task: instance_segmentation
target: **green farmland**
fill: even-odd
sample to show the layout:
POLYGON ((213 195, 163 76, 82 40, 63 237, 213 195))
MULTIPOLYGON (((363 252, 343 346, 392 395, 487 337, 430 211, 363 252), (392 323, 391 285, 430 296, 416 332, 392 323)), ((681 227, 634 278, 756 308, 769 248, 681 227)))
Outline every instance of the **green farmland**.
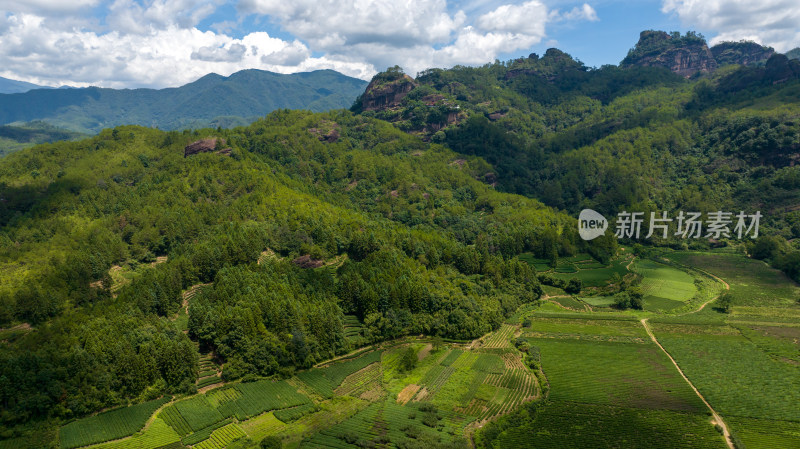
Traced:
POLYGON ((443 345, 435 347, 425 339, 391 343, 381 348, 359 352, 354 355, 298 373, 289 379, 233 383, 185 398, 177 398, 153 414, 168 398, 74 422, 61 429, 62 448, 72 448, 114 439, 102 445, 104 449, 130 448, 169 449, 186 447, 209 449, 256 447, 265 437, 277 437, 287 447, 358 447, 388 444, 397 445, 423 441, 438 447, 463 447, 476 426, 516 410, 524 404, 541 398, 541 390, 536 372, 523 363, 522 354, 511 344, 518 326, 504 325, 500 329, 469 345, 443 345), (139 419, 110 435, 99 427, 98 422, 114 422, 122 415, 139 419), (415 367, 403 366, 403 355, 410 350, 414 353, 415 367))
MULTIPOLYGON (((71 422, 59 430, 59 448, 70 449, 98 443, 102 449, 256 448, 263 439, 275 438, 288 448, 431 447, 464 448, 471 437, 479 448, 529 447, 542 448, 726 448, 725 438, 700 395, 722 418, 736 449, 800 447, 800 353, 798 349, 800 309, 784 299, 797 293, 799 288, 761 264, 730 253, 663 253, 662 259, 618 258, 605 267, 583 254, 569 258, 548 272, 555 277, 580 276, 589 290, 571 295, 559 288, 547 286, 548 300, 525 306, 497 330, 469 343, 446 344, 421 338, 409 338, 363 349, 285 378, 226 383, 219 376, 224 370, 210 354, 202 355, 198 374, 223 384, 193 396, 165 398, 71 422), (622 278, 638 286, 644 295, 644 310, 615 310, 612 296, 592 293, 593 289, 605 289, 622 278), (726 291, 734 298, 729 314, 715 308, 715 297, 726 291), (767 292, 771 299, 761 304, 747 298, 756 292, 767 292), (650 337, 641 319, 648 319, 653 335, 679 366, 650 337)), ((363 338, 363 325, 352 315, 344 323, 353 342, 363 338)))

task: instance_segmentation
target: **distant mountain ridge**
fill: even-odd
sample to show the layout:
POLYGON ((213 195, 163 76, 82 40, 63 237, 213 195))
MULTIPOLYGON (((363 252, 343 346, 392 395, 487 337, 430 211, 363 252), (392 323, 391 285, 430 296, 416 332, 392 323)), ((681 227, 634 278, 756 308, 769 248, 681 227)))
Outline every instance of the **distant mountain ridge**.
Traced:
POLYGON ((17 94, 0 94, 0 124, 22 123, 39 120, 73 131, 92 134, 106 128, 129 124, 171 129, 243 125, 276 109, 308 109, 316 112, 349 107, 366 86, 367 82, 330 70, 323 70, 285 75, 253 69, 237 72, 227 77, 212 73, 182 87, 162 89, 113 89, 94 87, 74 89, 39 89, 17 94))
POLYGON ((0 77, 0 94, 23 93, 33 89, 45 88, 45 87, 30 83, 6 78, 0 77))

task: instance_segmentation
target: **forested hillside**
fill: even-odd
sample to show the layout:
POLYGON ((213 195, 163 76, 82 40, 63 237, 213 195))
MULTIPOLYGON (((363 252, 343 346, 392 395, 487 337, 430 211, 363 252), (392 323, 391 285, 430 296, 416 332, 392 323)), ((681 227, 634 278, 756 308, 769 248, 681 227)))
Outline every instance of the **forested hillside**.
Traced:
MULTIPOLYGON (((551 49, 544 54, 474 68, 430 69, 395 90, 389 102, 385 86, 378 93, 367 91, 351 109, 395 123, 398 128, 434 142, 441 142, 457 152, 482 157, 496 169, 488 178, 498 189, 533 197, 553 207, 574 214, 587 207, 612 217, 622 210, 653 211, 761 211, 764 216, 762 235, 768 236, 768 250, 758 256, 771 261, 796 279, 800 279, 800 253, 787 242, 800 237, 800 128, 800 62, 774 53, 763 66, 727 65, 706 76, 687 79, 664 68, 643 66, 588 68, 559 50, 551 49), (377 100, 384 99, 383 107, 367 107, 377 100)), ((400 80, 399 68, 393 68, 375 79, 400 80)), ((693 34, 680 39, 696 46, 703 39, 693 34)), ((665 243, 679 247, 699 243, 674 240, 665 243)))
POLYGON ((71 131, 61 128, 56 127, 45 122, 35 121, 20 126, 0 125, 0 157, 12 152, 41 143, 50 143, 62 140, 75 140, 88 137, 88 135, 71 131))
POLYGON ((512 256, 528 251, 546 259, 588 250, 606 258, 616 250, 610 239, 587 245, 577 237, 574 220, 531 199, 498 192, 479 180, 491 168, 480 158, 461 156, 437 144, 426 143, 377 120, 342 112, 324 114, 278 111, 244 129, 171 132, 135 127, 111 128, 88 140, 43 145, 7 156, 0 164, 0 270, 3 326, 26 323, 8 338, 0 360, 4 426, 81 416, 105 407, 195 388, 197 353, 192 340, 226 360, 222 376, 229 381, 243 376, 285 374, 355 348, 344 335, 344 314, 354 315, 365 324, 365 343, 419 333, 457 339, 472 339, 498 327, 508 313, 540 296, 540 289, 532 268, 512 256), (192 285, 213 282, 213 286, 194 297, 188 307, 187 336, 171 321, 182 308, 180 291, 192 285), (230 154, 202 153, 184 157, 184 146, 203 137, 225 138, 230 154), (330 265, 332 269, 319 271, 308 267, 330 265))

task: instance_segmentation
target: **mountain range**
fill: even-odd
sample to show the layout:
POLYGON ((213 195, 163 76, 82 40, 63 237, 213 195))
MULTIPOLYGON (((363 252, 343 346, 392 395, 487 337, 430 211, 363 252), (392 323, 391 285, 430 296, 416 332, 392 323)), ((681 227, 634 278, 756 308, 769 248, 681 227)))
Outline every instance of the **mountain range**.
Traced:
POLYGON ((128 124, 147 126, 170 130, 174 129, 244 125, 276 109, 308 109, 316 112, 350 106, 354 98, 364 90, 366 82, 328 69, 287 75, 251 69, 238 72, 226 77, 211 73, 182 87, 161 89, 114 89, 94 87, 67 89, 35 89, 22 93, 0 94, 0 124, 22 123, 40 120, 70 131, 94 134, 105 128, 128 124))
POLYGON ((24 93, 30 90, 45 88, 42 86, 22 81, 21 81, 0 77, 0 94, 24 93))

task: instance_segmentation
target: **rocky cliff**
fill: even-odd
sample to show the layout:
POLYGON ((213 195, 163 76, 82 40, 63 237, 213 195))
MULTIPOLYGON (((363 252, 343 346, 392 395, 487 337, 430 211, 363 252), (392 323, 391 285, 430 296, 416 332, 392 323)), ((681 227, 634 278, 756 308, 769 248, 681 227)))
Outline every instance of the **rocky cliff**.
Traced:
POLYGON ((400 105, 401 101, 416 85, 415 81, 410 76, 400 73, 388 71, 378 75, 370 82, 361 98, 361 105, 363 111, 380 110, 396 107, 400 105))
POLYGON ((745 65, 763 65, 775 52, 773 48, 761 45, 751 41, 743 41, 739 42, 723 42, 710 48, 711 52, 719 66, 732 64, 745 65))
POLYGON ((704 38, 700 35, 690 32, 683 36, 676 32, 671 33, 649 30, 640 33, 640 38, 635 47, 631 49, 625 59, 620 63, 620 67, 640 66, 664 67, 678 74, 687 78, 699 72, 710 72, 716 69, 718 65, 707 45, 704 38))

